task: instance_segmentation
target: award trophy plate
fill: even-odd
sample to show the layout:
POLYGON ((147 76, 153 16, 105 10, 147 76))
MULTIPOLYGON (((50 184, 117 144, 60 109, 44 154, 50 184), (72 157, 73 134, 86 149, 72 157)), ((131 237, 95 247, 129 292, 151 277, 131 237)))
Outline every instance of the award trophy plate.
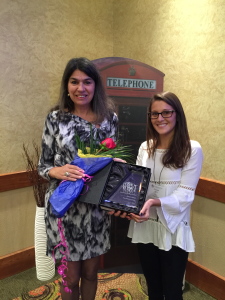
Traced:
POLYGON ((118 210, 138 214, 140 211, 144 203, 150 180, 151 173, 151 169, 137 165, 113 161, 111 163, 101 170, 95 173, 92 179, 83 189, 80 195, 77 199, 79 201, 100 206, 103 210, 118 210))
POLYGON ((145 201, 146 194, 147 192, 151 174, 151 170, 148 168, 136 165, 118 162, 114 162, 111 167, 105 187, 100 201, 100 206, 102 209, 113 210, 117 210, 124 211, 128 213, 133 213, 138 214, 142 207, 145 201))

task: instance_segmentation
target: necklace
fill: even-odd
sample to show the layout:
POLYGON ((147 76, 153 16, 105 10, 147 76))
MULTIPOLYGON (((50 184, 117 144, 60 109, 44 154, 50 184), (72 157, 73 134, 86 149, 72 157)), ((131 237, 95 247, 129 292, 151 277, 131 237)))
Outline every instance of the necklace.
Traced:
POLYGON ((160 181, 162 172, 165 166, 163 165, 162 169, 161 169, 158 182, 156 182, 155 177, 155 162, 156 152, 154 155, 154 159, 153 172, 154 182, 159 184, 160 186, 160 181))

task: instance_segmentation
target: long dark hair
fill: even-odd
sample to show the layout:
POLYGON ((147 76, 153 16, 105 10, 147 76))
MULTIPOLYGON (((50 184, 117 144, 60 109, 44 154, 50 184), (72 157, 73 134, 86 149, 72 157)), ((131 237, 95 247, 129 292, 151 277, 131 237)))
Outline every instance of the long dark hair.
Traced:
POLYGON ((95 122, 102 122, 105 117, 109 119, 114 110, 114 105, 112 100, 106 96, 106 94, 101 78, 100 74, 93 62, 83 57, 78 58, 73 58, 69 60, 66 66, 62 77, 58 105, 52 109, 59 109, 62 113, 66 111, 73 112, 74 108, 74 104, 68 95, 68 85, 69 79, 75 70, 79 70, 83 72, 95 81, 95 90, 93 98, 91 104, 92 111, 96 114, 96 118, 95 122))
MULTIPOLYGON (((162 162, 165 167, 182 168, 186 164, 189 159, 191 155, 191 146, 190 139, 187 126, 186 118, 183 109, 182 105, 178 97, 174 94, 170 92, 165 92, 163 93, 154 95, 150 102, 148 112, 151 112, 151 108, 154 101, 164 101, 169 105, 173 107, 176 112, 176 123, 173 138, 169 145, 169 149, 164 154, 162 162)), ((154 128, 151 122, 151 118, 148 118, 147 125, 147 149, 149 157, 153 156, 159 144, 159 134, 154 128)))

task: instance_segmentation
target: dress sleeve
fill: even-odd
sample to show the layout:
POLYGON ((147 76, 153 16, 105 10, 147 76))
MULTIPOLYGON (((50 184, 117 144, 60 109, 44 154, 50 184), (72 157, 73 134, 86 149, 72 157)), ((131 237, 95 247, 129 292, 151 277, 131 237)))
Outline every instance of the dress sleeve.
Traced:
POLYGON ((115 112, 113 115, 111 126, 111 135, 114 139, 115 137, 115 141, 118 140, 118 123, 119 123, 117 114, 115 112))
MULTIPOLYGON (((179 185, 177 189, 175 189, 171 195, 164 197, 160 197, 162 213, 163 213, 164 220, 161 221, 167 223, 165 224, 172 233, 175 232, 179 224, 184 218, 187 213, 187 208, 189 208, 194 200, 195 192, 196 187, 200 176, 202 165, 203 160, 203 156, 202 149, 199 143, 195 142, 194 146, 192 146, 192 153, 190 158, 188 162, 181 172, 181 180, 179 185)), ((160 218, 159 207, 157 209, 160 218)))
POLYGON ((39 158, 38 171, 39 175, 48 180, 50 180, 49 171, 50 169, 54 167, 54 158, 55 152, 54 154, 55 144, 55 140, 56 122, 53 117, 52 113, 50 113, 47 117, 45 121, 42 138, 42 146, 40 160, 39 158))

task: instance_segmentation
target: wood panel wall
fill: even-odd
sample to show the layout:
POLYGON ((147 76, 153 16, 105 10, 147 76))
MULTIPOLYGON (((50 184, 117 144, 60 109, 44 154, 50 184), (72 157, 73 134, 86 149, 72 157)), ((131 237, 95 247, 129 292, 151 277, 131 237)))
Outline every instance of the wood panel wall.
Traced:
MULTIPOLYGON (((225 203, 225 182, 222 182, 205 178, 204 177, 200 177, 199 183, 198 183, 196 191, 196 195, 197 195, 211 199, 220 202, 225 203)), ((21 171, 21 172, 2 174, 0 176, 0 192, 3 192, 12 190, 31 186, 28 176, 26 171, 21 171)))

